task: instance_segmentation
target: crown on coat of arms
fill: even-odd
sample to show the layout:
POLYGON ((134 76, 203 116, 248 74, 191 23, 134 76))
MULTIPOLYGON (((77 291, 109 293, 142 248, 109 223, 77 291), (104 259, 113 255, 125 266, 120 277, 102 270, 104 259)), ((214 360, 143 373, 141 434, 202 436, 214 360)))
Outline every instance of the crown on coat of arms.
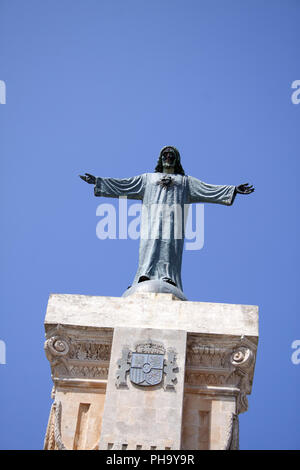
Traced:
POLYGON ((162 344, 156 343, 149 342, 145 343, 136 345, 136 351, 137 353, 148 354, 165 354, 165 349, 162 344))

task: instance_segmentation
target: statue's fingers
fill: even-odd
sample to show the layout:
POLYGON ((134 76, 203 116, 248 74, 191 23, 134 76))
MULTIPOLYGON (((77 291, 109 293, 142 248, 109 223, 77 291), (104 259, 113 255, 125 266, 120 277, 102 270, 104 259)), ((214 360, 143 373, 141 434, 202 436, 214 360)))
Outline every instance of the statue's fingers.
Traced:
POLYGON ((82 175, 79 175, 80 178, 85 181, 86 177, 82 175))
POLYGON ((94 178, 94 176, 88 173, 86 173, 84 174, 90 177, 94 178))

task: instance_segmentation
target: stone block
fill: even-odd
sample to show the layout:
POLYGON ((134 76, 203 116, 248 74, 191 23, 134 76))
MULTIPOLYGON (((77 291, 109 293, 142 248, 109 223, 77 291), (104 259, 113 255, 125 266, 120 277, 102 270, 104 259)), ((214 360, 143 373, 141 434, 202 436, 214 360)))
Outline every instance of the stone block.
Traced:
POLYGON ((54 402, 50 414, 45 441, 45 449, 99 449, 99 442, 102 449, 192 449, 232 449, 238 447, 238 414, 246 411, 248 406, 247 396, 251 393, 258 339, 258 307, 249 305, 217 304, 202 302, 181 301, 170 294, 138 293, 125 298, 56 294, 50 295, 45 320, 46 341, 45 352, 51 366, 51 373, 54 385, 54 402), (122 369, 126 384, 116 387, 115 381, 119 362, 122 358, 123 346, 127 345, 130 354, 136 352, 136 345, 151 340, 164 344, 166 360, 168 349, 175 347, 178 361, 177 383, 175 389, 165 387, 167 374, 163 374, 162 383, 147 388, 131 382, 129 368, 122 369))
MULTIPOLYGON (((180 449, 181 443, 181 431, 186 341, 186 332, 175 330, 161 330, 145 328, 121 328, 115 327, 114 333, 107 388, 99 449, 107 450, 110 445, 114 450, 119 442, 124 445, 129 441, 131 446, 139 446, 143 449, 154 447, 159 450, 168 447, 172 449, 180 449), (148 379, 158 381, 158 383, 140 385, 130 380, 131 373, 129 369, 125 375, 125 379, 119 387, 117 379, 120 368, 119 363, 124 347, 128 348, 131 353, 139 355, 140 367, 135 369, 139 375, 138 380, 148 379), (148 361, 152 361, 151 357, 163 354, 164 360, 163 364, 168 362, 168 350, 175 352, 176 356, 176 370, 173 387, 166 387, 166 375, 163 369, 154 369, 148 370, 148 361)), ((130 367, 130 358, 128 363, 130 367)))

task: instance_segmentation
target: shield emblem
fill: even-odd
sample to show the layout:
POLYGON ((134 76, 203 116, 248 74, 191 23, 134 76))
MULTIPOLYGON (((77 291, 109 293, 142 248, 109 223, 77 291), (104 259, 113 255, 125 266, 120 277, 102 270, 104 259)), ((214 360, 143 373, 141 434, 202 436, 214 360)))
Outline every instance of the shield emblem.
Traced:
POLYGON ((155 385, 159 384, 162 380, 163 376, 164 356, 163 354, 152 354, 132 353, 131 365, 130 370, 130 380, 134 383, 138 385, 148 386, 155 385))

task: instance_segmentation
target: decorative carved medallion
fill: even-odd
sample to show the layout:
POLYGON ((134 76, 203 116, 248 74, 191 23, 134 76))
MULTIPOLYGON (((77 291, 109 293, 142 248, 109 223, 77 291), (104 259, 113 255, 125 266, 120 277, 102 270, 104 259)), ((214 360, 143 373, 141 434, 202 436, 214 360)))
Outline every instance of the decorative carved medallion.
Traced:
POLYGON ((124 347, 122 353, 122 357, 117 363, 118 367, 116 385, 118 387, 127 387, 127 374, 129 374, 130 381, 136 385, 143 386, 151 386, 158 385, 162 382, 165 374, 165 389, 170 388, 174 388, 177 380, 175 374, 178 370, 175 351, 171 350, 168 350, 167 355, 167 360, 165 357, 165 350, 163 345, 155 343, 149 342, 142 344, 137 344, 135 352, 131 352, 128 347, 124 347))

